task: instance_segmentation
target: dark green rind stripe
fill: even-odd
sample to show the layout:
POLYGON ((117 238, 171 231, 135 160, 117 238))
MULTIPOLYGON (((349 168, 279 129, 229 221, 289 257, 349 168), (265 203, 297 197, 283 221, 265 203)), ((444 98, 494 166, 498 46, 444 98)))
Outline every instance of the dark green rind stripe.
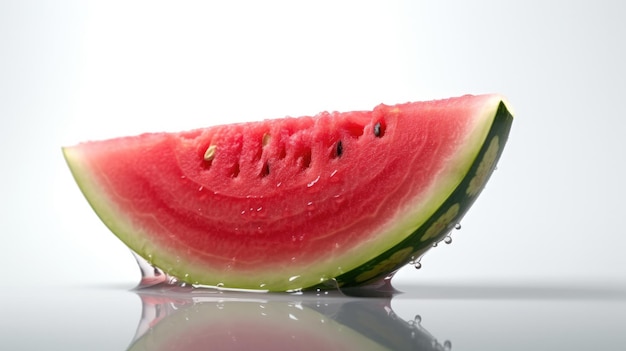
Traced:
POLYGON ((477 155, 468 173, 453 192, 426 222, 405 239, 382 254, 358 267, 335 278, 339 286, 352 286, 367 285, 389 276, 413 260, 417 259, 421 256, 436 243, 442 240, 453 229, 455 224, 459 223, 479 195, 495 168, 508 138, 513 119, 505 104, 501 101, 498 107, 494 120, 483 145, 477 155), (480 170, 484 177, 478 185, 471 183, 480 170), (494 158, 488 152, 493 154, 493 149, 488 151, 493 140, 498 144, 497 151, 494 158), (487 157, 493 161, 480 165, 487 157), (474 191, 468 194, 471 185, 474 191), (428 234, 427 240, 421 240, 428 234))

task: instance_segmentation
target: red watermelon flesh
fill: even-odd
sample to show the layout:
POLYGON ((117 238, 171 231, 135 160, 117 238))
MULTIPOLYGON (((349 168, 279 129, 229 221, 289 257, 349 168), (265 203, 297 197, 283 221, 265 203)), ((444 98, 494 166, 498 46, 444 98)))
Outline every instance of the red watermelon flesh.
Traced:
POLYGON ((128 246, 155 266, 187 283, 250 289, 293 290, 311 287, 331 279, 345 277, 341 284, 356 285, 389 273, 423 252, 463 215, 488 178, 505 143, 512 118, 498 95, 483 95, 395 105, 379 105, 371 111, 321 113, 312 117, 288 118, 218 126, 178 133, 157 133, 85 143, 63 149, 66 159, 79 186, 103 222, 128 246))

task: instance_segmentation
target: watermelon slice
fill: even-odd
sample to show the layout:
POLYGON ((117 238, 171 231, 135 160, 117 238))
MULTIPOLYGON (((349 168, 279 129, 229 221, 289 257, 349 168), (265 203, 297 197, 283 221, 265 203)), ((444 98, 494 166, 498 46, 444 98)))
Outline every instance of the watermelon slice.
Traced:
POLYGON ((157 133, 84 143, 63 149, 66 160, 80 188, 99 217, 125 244, 151 264, 182 281, 190 284, 276 291, 291 291, 315 287, 330 281, 343 286, 367 285, 390 275, 408 262, 416 259, 444 237, 462 217, 481 191, 494 168, 508 136, 513 118, 500 95, 482 95, 394 105, 379 105, 371 111, 321 113, 313 117, 287 118, 218 126, 177 133, 157 133))

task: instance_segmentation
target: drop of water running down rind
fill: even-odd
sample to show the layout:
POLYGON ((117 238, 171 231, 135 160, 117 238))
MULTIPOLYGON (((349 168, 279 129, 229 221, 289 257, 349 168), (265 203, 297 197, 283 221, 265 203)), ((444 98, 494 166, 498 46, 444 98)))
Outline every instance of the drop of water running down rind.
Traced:
POLYGON ((133 251, 131 249, 131 252, 135 258, 140 270, 141 274, 141 279, 139 284, 136 288, 144 288, 161 284, 169 283, 171 278, 161 270, 150 263, 133 251))

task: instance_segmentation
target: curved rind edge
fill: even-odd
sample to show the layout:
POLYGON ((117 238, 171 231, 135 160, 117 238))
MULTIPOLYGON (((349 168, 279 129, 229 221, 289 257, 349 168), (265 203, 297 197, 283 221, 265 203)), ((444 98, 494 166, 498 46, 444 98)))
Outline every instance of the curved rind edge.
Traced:
POLYGON ((502 99, 498 104, 496 114, 490 129, 482 146, 475 158, 468 173, 451 194, 427 221, 399 243, 393 246, 380 255, 357 268, 335 278, 339 286, 354 286, 367 285, 384 278, 392 276, 395 272, 412 261, 417 260, 436 243, 442 241, 445 237, 464 216, 482 191, 496 167, 498 161, 501 156, 508 137, 513 120, 513 116, 508 109, 506 101, 502 99), (482 162, 487 156, 493 157, 489 164, 483 179, 477 191, 468 194, 468 190, 472 181, 479 171, 482 162), (493 148, 491 141, 498 140, 499 145, 494 156, 487 155, 493 148), (435 233, 429 234, 427 239, 423 240, 429 230, 434 227, 438 228, 435 233))

